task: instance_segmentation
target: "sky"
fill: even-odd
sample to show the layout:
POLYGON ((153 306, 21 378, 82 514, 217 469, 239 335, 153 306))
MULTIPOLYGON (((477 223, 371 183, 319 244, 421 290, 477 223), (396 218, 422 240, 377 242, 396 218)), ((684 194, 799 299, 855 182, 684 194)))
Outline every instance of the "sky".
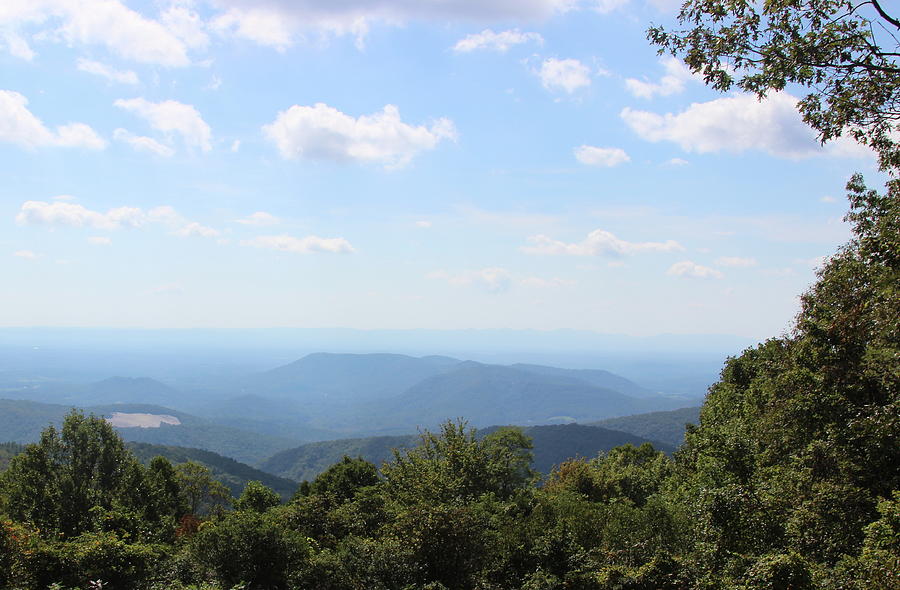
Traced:
POLYGON ((793 108, 803 89, 790 88, 761 102, 751 95, 714 93, 672 57, 660 56, 645 38, 650 24, 674 26, 678 3, 663 0, 2 0, 0 15, 0 326, 59 326, 151 328, 343 327, 369 329, 578 329, 620 334, 730 334, 760 339, 785 333, 818 266, 849 237, 843 186, 854 171, 879 178, 872 153, 846 139, 821 146, 793 108))

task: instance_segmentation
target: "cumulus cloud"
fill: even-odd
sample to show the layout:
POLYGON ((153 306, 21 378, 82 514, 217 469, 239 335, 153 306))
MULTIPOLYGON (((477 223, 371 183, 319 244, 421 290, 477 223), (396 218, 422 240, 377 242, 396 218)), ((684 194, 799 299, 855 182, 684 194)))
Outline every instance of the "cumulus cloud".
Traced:
POLYGON ((419 220, 415 222, 416 227, 427 229, 432 227, 432 222, 427 220, 419 220))
POLYGON ((512 46, 529 42, 535 42, 542 45, 544 40, 540 34, 533 32, 522 32, 516 29, 498 32, 486 28, 481 33, 471 34, 460 40, 454 45, 453 50, 462 53, 480 50, 491 50, 505 52, 512 46))
POLYGON ((101 246, 109 246, 112 242, 110 238, 102 236, 91 236, 87 238, 87 242, 92 245, 101 246))
POLYGON ((136 151, 148 152, 163 157, 171 157, 176 152, 171 147, 164 145, 149 137, 135 135, 125 129, 117 128, 113 134, 114 139, 128 144, 136 151))
POLYGON ((537 235, 527 238, 532 245, 520 248, 524 253, 539 255, 605 256, 611 256, 616 257, 647 252, 666 252, 681 251, 685 248, 672 239, 664 242, 630 242, 620 239, 610 232, 598 229, 589 233, 585 240, 575 243, 568 243, 553 239, 545 235, 537 235))
POLYGON ((398 107, 387 104, 381 112, 355 118, 323 103, 318 103, 313 106, 293 106, 279 114, 274 122, 263 127, 263 132, 278 148, 281 155, 286 159, 303 158, 344 162, 363 162, 380 164, 390 169, 404 167, 420 152, 432 149, 443 139, 455 139, 456 133, 453 123, 448 119, 439 119, 429 127, 408 125, 401 120, 398 107))
POLYGON ((130 70, 123 71, 115 69, 102 63, 82 58, 77 61, 77 70, 100 76, 112 82, 134 85, 139 84, 139 79, 136 73, 130 70))
POLYGON ((815 134, 801 119, 796 109, 797 99, 786 92, 771 94, 767 99, 760 101, 753 95, 742 94, 725 97, 702 103, 694 103, 683 112, 676 114, 660 114, 626 108, 619 115, 629 127, 642 138, 652 142, 669 141, 677 144, 686 151, 701 153, 727 152, 740 153, 750 150, 758 150, 775 156, 796 159, 829 153, 836 155, 861 157, 872 153, 848 138, 842 138, 823 148, 816 139, 815 134))
POLYGON ((55 132, 49 129, 27 107, 29 100, 17 92, 0 89, 0 141, 13 143, 26 148, 33 148, 53 146, 58 147, 79 147, 96 150, 105 149, 106 141, 101 138, 88 125, 81 123, 71 123, 57 127, 55 132))
MULTIPOLYGON (((106 230, 130 229, 143 227, 149 224, 160 224, 169 228, 173 234, 183 236, 215 237, 219 235, 219 231, 185 219, 173 208, 169 206, 156 207, 146 211, 137 207, 122 207, 112 208, 104 212, 89 209, 82 205, 65 200, 53 200, 52 202, 36 201, 25 201, 16 217, 16 222, 20 225, 83 228, 106 230)), ((88 238, 92 243, 96 243, 93 238, 88 238)))
POLYGON ((142 98, 115 100, 114 105, 139 116, 147 121, 153 129, 166 133, 176 133, 181 136, 186 145, 206 151, 211 151, 211 129, 194 107, 190 105, 171 100, 155 103, 142 98))
POLYGON ((360 46, 372 23, 399 24, 412 20, 483 22, 540 20, 575 8, 578 0, 465 0, 433 2, 424 2, 420 0, 345 0, 338 2, 317 0, 215 0, 215 4, 224 11, 213 20, 212 26, 221 33, 232 35, 281 50, 291 46, 297 37, 302 37, 308 32, 318 32, 331 35, 353 35, 360 46))
POLYGON ((685 83, 694 77, 689 68, 681 61, 671 56, 667 56, 660 60, 664 68, 665 73, 658 82, 653 82, 631 78, 625 80, 626 87, 631 94, 640 98, 650 99, 657 95, 662 96, 667 96, 680 93, 684 90, 685 83))
POLYGON ((11 31, 0 32, 0 50, 5 49, 14 57, 28 61, 32 61, 36 54, 31 48, 26 40, 19 35, 11 31))
POLYGON ((686 278, 705 279, 721 279, 725 277, 720 271, 686 260, 675 263, 668 269, 667 274, 686 278))
MULTIPOLYGON (((187 53, 188 46, 180 36, 165 24, 146 17, 126 6, 120 0, 3 0, 3 6, 0 10, 0 27, 12 31, 38 26, 42 38, 63 41, 70 45, 101 45, 122 58, 142 63, 166 66, 187 66, 190 62, 187 53)), ((8 50, 22 57, 32 54, 26 43, 19 37, 19 43, 6 42, 8 50)))
POLYGON ((731 267, 749 267, 756 266, 758 263, 756 259, 751 257, 720 257, 715 262, 718 266, 731 267))
POLYGON ((590 68, 576 59, 566 59, 560 60, 553 58, 548 58, 542 62, 540 69, 536 73, 545 89, 552 91, 563 91, 571 95, 578 89, 591 85, 590 68))
POLYGON ((197 222, 189 222, 173 232, 180 237, 195 237, 210 238, 219 236, 220 232, 211 227, 205 226, 197 222))
POLYGON ((625 151, 619 148, 601 147, 583 145, 574 149, 574 154, 577 160, 586 165, 602 167, 614 167, 632 160, 625 151))
POLYGON ((320 252, 327 253, 343 254, 356 252, 351 244, 345 239, 341 237, 335 238, 324 238, 313 235, 300 238, 288 235, 269 235, 241 241, 240 245, 245 246, 302 254, 316 253, 320 252))
POLYGON ((681 158, 672 158, 663 163, 668 166, 677 167, 688 165, 690 163, 686 160, 681 158))
POLYGON ((253 213, 245 218, 235 220, 236 223, 253 226, 270 226, 280 223, 280 219, 269 213, 261 211, 253 213))
POLYGON ((21 225, 41 225, 61 227, 81 227, 108 230, 132 227, 138 227, 144 224, 146 220, 146 216, 140 208, 130 207, 121 207, 110 209, 104 213, 87 209, 82 205, 65 201, 46 202, 42 201, 25 201, 16 217, 16 222, 21 225))
POLYGON ((512 275, 507 269, 496 267, 489 267, 478 270, 459 273, 451 273, 442 270, 429 273, 425 276, 430 279, 443 280, 454 286, 475 286, 493 293, 499 293, 508 290, 513 281, 512 275))
POLYGON ((18 250, 13 253, 13 256, 24 259, 31 260, 37 259, 40 256, 34 252, 30 250, 18 250))

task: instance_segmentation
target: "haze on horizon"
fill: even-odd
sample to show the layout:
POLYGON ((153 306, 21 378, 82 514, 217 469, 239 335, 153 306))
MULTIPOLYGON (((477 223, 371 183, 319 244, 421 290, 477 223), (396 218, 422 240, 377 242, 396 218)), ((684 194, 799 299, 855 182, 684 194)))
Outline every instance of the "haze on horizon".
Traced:
POLYGON ((792 88, 761 103, 747 95, 714 93, 672 59, 657 56, 644 37, 649 23, 671 23, 678 3, 661 0, 414 3, 292 2, 84 0, 76 11, 64 0, 6 0, 0 18, 0 171, 0 270, 7 288, 0 290, 0 326, 143 328, 350 328, 366 330, 569 329, 631 336, 717 334, 759 339, 783 333, 798 309, 797 296, 814 280, 814 269, 848 237, 842 186, 855 170, 877 178, 872 154, 845 139, 821 147, 795 111, 792 88))

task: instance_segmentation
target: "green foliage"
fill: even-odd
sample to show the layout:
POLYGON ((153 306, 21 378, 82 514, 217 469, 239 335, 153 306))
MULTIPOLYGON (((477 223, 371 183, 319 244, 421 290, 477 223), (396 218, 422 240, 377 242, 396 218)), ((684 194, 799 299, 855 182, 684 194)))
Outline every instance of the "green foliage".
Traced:
POLYGON ((465 423, 448 421, 442 425, 440 435, 426 431, 422 433, 420 446, 403 453, 396 450, 394 461, 384 465, 383 470, 389 492, 393 498, 407 504, 423 502, 435 503, 473 499, 484 494, 493 493, 502 498, 506 498, 529 482, 534 475, 529 466, 531 442, 518 428, 503 428, 478 441, 474 429, 466 429, 465 423))
POLYGON ((281 497, 274 491, 257 481, 250 481, 239 498, 234 503, 235 510, 242 511, 252 511, 260 513, 264 513, 269 509, 281 504, 281 497))
POLYGON ((231 503, 232 499, 228 490, 224 485, 212 478, 210 469, 198 463, 190 461, 175 466, 176 476, 181 493, 186 500, 188 513, 196 515, 220 511, 231 503))
POLYGON ((877 150, 883 169, 895 171, 900 167, 900 147, 893 133, 900 110, 900 63, 897 59, 900 42, 895 35, 900 29, 900 22, 885 11, 878 0, 855 2, 851 0, 771 0, 764 2, 745 0, 688 0, 682 7, 678 20, 684 29, 670 32, 658 26, 649 30, 648 37, 655 44, 683 58, 692 71, 699 73, 716 89, 725 91, 735 86, 763 97, 770 92, 783 90, 789 84, 800 84, 812 91, 797 105, 805 121, 818 131, 821 139, 825 141, 847 134, 877 150))
POLYGON ((198 562, 210 570, 217 580, 227 588, 242 583, 253 589, 278 589, 287 587, 289 575, 298 568, 309 555, 310 550, 305 537, 282 526, 278 515, 272 512, 265 514, 250 510, 229 513, 219 518, 204 524, 190 542, 190 551, 198 562))
POLYGON ((136 519, 148 519, 151 526, 158 523, 153 510, 155 498, 151 492, 144 470, 126 450, 123 443, 110 425, 104 419, 73 411, 66 418, 60 432, 51 426, 43 432, 40 443, 28 446, 24 452, 13 459, 8 470, 2 475, 2 490, 7 499, 6 508, 12 518, 70 536, 100 529, 104 518, 111 514, 130 514, 136 519))
POLYGON ((338 503, 343 503, 353 498, 357 491, 364 487, 376 485, 380 482, 377 469, 373 464, 360 457, 353 459, 348 456, 344 455, 341 461, 335 464, 316 477, 312 483, 304 482, 300 490, 300 495, 309 495, 313 494, 328 496, 338 503))
POLYGON ((31 575, 27 588, 43 589, 54 583, 74 588, 87 587, 93 581, 102 580, 103 587, 112 590, 126 590, 145 587, 156 578, 158 569, 167 556, 167 546, 130 543, 113 532, 85 533, 65 541, 41 541, 34 547, 26 558, 27 568, 31 575))
POLYGON ((25 450, 25 446, 14 442, 8 442, 6 443, 0 443, 0 472, 6 469, 11 459, 25 450))

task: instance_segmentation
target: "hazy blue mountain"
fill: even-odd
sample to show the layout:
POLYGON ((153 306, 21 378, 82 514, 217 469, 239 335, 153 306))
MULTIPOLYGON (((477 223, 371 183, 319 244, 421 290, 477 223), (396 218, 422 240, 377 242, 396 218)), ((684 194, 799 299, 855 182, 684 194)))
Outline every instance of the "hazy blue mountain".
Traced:
POLYGON ((228 487, 234 497, 238 497, 249 481, 259 481, 280 494, 286 501, 296 492, 297 482, 268 473, 216 453, 200 449, 135 442, 128 442, 127 446, 143 464, 148 464, 155 456, 163 456, 174 464, 192 461, 205 465, 211 470, 213 477, 228 487))
POLYGON ((654 412, 607 419, 598 421, 591 424, 665 442, 676 447, 683 443, 686 423, 699 424, 700 406, 681 408, 675 410, 654 412))
MULTIPOLYGON (((296 446, 301 440, 284 437, 276 437, 225 426, 173 409, 154 405, 140 404, 114 404, 83 407, 85 412, 109 417, 115 412, 174 416, 181 423, 176 425, 164 423, 155 428, 128 427, 116 429, 126 441, 131 441, 199 448, 215 452, 248 463, 255 463, 281 450, 296 446)), ((60 425, 73 406, 14 400, 0 400, 0 440, 28 443, 37 441, 41 431, 50 424, 60 425)))
POLYGON ((570 369, 531 364, 518 363, 510 366, 512 368, 544 375, 574 378, 599 387, 613 390, 632 397, 654 397, 658 394, 645 388, 630 380, 605 370, 593 369, 570 369))
MULTIPOLYGON (((280 452, 260 464, 260 469, 297 481, 310 480, 346 455, 353 457, 360 456, 380 467, 382 463, 393 458, 393 449, 409 449, 419 444, 420 435, 403 435, 345 439, 311 443, 280 452)), ((651 441, 657 449, 670 453, 674 448, 667 444, 622 432, 595 426, 568 424, 562 425, 534 426, 523 428, 525 434, 531 437, 534 445, 532 467, 544 474, 549 473, 552 468, 568 459, 578 457, 593 458, 600 452, 628 443, 636 445, 651 441)), ((479 437, 494 431, 499 427, 494 426, 478 430, 479 437)))
POLYGON ((79 383, 67 382, 41 376, 18 375, 18 381, 8 381, 3 388, 3 394, 11 398, 65 405, 70 404, 82 407, 89 405, 117 403, 144 403, 170 406, 178 403, 184 399, 183 393, 159 381, 149 378, 113 377, 90 383, 79 383))
POLYGON ((355 401, 375 400, 396 395, 413 385, 460 362, 456 359, 434 356, 418 358, 399 354, 345 354, 315 353, 283 366, 248 377, 240 382, 240 388, 247 393, 268 396, 289 396, 296 400, 355 401))
POLYGON ((502 423, 530 425, 552 423, 581 422, 675 407, 681 402, 663 397, 637 399, 607 388, 599 387, 576 378, 542 374, 504 366, 464 362, 447 371, 424 380, 410 388, 400 396, 367 406, 357 417, 357 421, 395 426, 400 425, 433 427, 448 418, 465 417, 476 427, 502 423))

